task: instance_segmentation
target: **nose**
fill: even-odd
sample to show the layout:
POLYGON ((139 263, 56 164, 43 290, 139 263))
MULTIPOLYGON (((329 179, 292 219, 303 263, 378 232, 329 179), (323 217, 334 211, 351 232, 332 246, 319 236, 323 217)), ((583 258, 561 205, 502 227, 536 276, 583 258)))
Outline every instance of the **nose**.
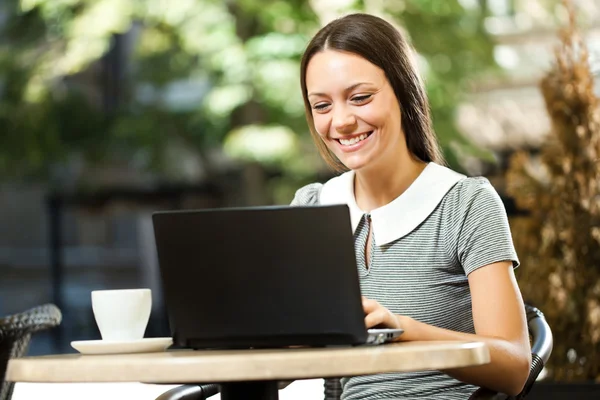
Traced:
POLYGON ((339 133, 345 133, 354 131, 357 121, 355 116, 349 108, 344 106, 338 106, 333 109, 332 125, 335 130, 339 133))

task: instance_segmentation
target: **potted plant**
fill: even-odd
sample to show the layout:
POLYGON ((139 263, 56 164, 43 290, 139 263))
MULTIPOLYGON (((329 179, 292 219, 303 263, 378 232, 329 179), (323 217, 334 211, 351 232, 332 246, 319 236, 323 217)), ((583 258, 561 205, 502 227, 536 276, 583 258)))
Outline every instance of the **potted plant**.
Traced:
POLYGON ((571 2, 565 1, 569 23, 559 31, 560 44, 556 49, 553 65, 540 82, 540 86, 551 122, 551 131, 536 155, 521 151, 513 155, 506 179, 508 192, 519 208, 527 211, 526 215, 513 217, 511 222, 514 241, 523 266, 517 270, 520 286, 526 300, 543 311, 552 329, 554 337, 554 351, 545 371, 553 383, 537 385, 532 396, 548 389, 554 394, 544 393, 544 398, 563 398, 557 385, 570 384, 563 394, 573 400, 580 391, 587 399, 591 393, 600 394, 600 388, 594 384, 600 376, 600 100, 594 92, 594 78, 590 66, 587 47, 577 27, 575 13, 571 2))

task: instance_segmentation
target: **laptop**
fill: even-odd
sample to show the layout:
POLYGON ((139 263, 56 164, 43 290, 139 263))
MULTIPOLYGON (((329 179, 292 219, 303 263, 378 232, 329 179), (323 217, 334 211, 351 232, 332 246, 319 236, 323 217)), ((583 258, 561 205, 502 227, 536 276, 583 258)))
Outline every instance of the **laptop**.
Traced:
POLYGON ((349 211, 346 205, 325 206, 275 206, 154 212, 152 216, 164 300, 175 347, 199 349, 215 348, 226 349, 283 347, 290 346, 348 346, 385 343, 399 336, 403 330, 389 329, 365 329, 364 319, 349 211))

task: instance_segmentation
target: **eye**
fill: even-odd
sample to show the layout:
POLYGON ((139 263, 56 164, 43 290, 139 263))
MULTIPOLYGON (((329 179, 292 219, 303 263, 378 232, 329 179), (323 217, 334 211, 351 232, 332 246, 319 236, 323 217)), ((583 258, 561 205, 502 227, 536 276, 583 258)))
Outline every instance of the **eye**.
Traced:
POLYGON ((327 103, 319 103, 314 105, 313 104, 313 109, 317 111, 324 111, 330 105, 327 103))
POLYGON ((352 98, 351 100, 356 103, 361 104, 365 102, 371 98, 373 96, 370 94, 366 94, 368 95, 359 95, 352 98))

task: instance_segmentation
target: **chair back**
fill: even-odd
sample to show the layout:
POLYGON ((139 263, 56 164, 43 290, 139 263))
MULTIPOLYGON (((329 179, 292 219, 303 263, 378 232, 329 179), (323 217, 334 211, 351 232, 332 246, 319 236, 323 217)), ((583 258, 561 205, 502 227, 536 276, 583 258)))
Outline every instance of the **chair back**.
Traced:
POLYGON ((0 400, 10 400, 14 387, 14 383, 4 381, 7 367, 9 359, 21 357, 25 355, 29 346, 31 335, 36 332, 54 327, 60 324, 62 317, 60 310, 54 304, 47 304, 35 307, 21 313, 7 316, 0 319, 0 400))

